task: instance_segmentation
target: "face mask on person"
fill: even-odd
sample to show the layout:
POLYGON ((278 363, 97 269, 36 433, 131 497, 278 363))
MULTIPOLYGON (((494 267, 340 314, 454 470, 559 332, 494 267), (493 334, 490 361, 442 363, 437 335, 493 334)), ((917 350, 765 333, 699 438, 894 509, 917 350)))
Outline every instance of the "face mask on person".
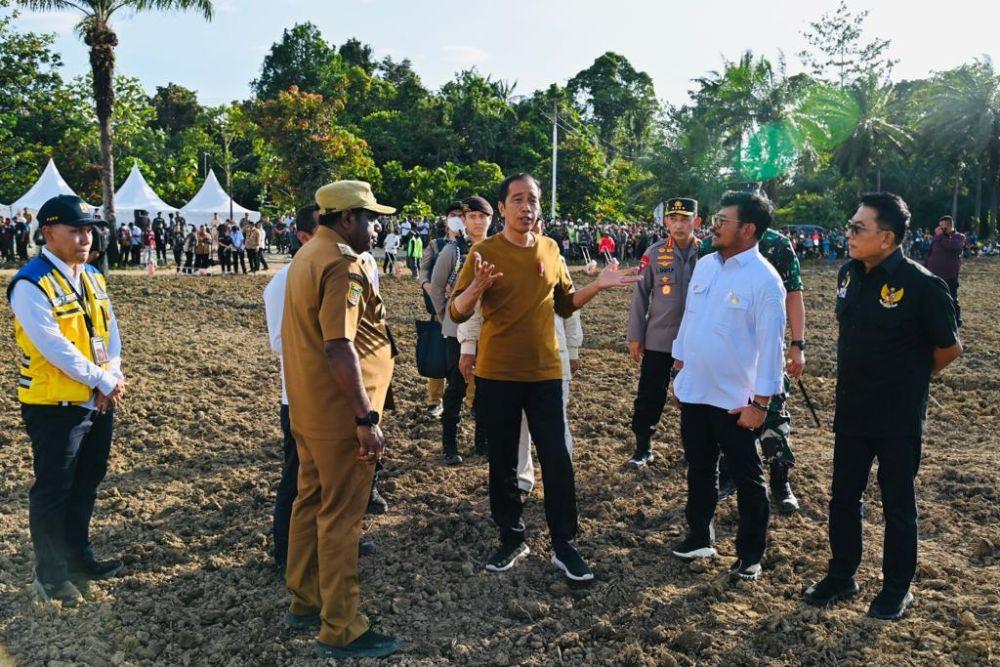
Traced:
POLYGON ((458 216, 452 216, 447 218, 446 225, 454 234, 462 234, 465 230, 464 220, 458 216))

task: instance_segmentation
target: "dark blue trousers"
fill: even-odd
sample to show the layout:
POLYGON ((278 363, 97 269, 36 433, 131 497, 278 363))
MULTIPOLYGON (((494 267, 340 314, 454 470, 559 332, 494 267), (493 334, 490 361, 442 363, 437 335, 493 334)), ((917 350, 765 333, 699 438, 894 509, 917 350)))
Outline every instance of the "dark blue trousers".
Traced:
POLYGON ((66 580, 71 565, 93 560, 89 537, 89 528, 94 509, 98 486, 105 477, 113 432, 114 411, 103 414, 76 406, 47 406, 22 404, 21 413, 32 445, 35 482, 29 491, 29 524, 35 555, 36 576, 43 583, 56 584, 66 580))

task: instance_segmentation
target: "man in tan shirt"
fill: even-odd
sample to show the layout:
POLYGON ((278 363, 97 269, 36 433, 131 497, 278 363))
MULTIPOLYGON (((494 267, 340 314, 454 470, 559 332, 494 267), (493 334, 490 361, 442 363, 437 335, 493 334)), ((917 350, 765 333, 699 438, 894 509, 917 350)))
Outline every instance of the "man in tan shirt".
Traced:
POLYGON ((528 173, 508 177, 500 186, 498 208, 506 223, 502 232, 475 245, 456 282, 449 307, 452 320, 458 324, 470 318, 479 300, 483 323, 475 369, 479 425, 486 430, 489 456, 489 491, 492 517, 500 529, 500 547, 489 559, 485 569, 496 572, 508 570, 530 552, 524 541, 525 527, 521 520, 522 502, 517 483, 517 464, 522 410, 526 416, 542 470, 546 514, 554 553, 551 560, 573 581, 590 581, 594 576, 572 544, 577 532, 575 485, 570 454, 565 445, 566 426, 562 404, 562 368, 552 312, 567 318, 603 289, 637 283, 637 270, 618 271, 618 261, 612 261, 591 284, 576 291, 554 240, 531 232, 540 214, 540 186, 528 173))
POLYGON ((399 649, 398 639, 372 631, 359 611, 358 544, 376 463, 382 456, 386 443, 378 425, 393 371, 394 346, 387 326, 385 309, 369 265, 359 255, 371 249, 375 214, 392 214, 395 209, 377 204, 367 182, 341 181, 321 187, 315 194, 321 217, 313 240, 298 251, 288 273, 282 329, 282 349, 292 431, 299 453, 298 495, 292 511, 285 582, 293 597, 286 621, 297 630, 319 625, 316 650, 319 657, 341 659, 386 656, 399 649))

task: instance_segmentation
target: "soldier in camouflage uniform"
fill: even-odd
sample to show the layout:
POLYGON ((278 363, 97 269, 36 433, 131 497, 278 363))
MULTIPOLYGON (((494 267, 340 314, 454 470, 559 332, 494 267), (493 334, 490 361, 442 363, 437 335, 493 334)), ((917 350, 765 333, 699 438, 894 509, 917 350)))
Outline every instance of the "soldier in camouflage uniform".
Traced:
MULTIPOLYGON (((788 362, 784 379, 784 393, 773 397, 769 405, 769 410, 761 429, 760 441, 764 460, 770 464, 770 485, 773 499, 782 514, 791 514, 799 509, 799 504, 791 489, 789 481, 789 470, 794 464, 794 457, 789 445, 790 427, 790 416, 785 405, 790 386, 790 379, 800 379, 805 365, 804 352, 805 345, 804 338, 805 316, 799 260, 789 239, 773 229, 768 229, 759 242, 759 251, 777 271, 786 289, 786 312, 792 339, 787 349, 788 362)), ((720 461, 719 498, 728 497, 736 490, 723 456, 720 461)), ((699 251, 700 257, 713 252, 710 236, 702 242, 699 251)))

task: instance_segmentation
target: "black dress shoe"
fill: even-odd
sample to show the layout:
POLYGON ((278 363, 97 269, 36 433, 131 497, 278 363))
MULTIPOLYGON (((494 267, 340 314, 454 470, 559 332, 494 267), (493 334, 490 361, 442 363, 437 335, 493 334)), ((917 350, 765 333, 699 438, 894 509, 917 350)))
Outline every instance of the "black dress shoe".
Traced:
POLYGON ((842 600, 848 599, 859 593, 859 587, 853 579, 838 579, 827 576, 806 589, 803 594, 805 601, 809 604, 816 606, 826 606, 842 600))
POLYGON ((458 453, 454 453, 444 455, 444 461, 445 465, 450 466, 455 466, 459 465, 463 463, 463 459, 458 453))
POLYGON ((341 647, 332 646, 319 641, 316 642, 316 655, 322 659, 332 659, 343 660, 370 657, 384 657, 396 652, 401 648, 402 642, 394 637, 376 632, 370 629, 348 645, 341 647))
POLYGON ((105 580, 113 578, 119 573, 123 566, 123 562, 116 559, 103 560, 105 561, 91 560, 71 564, 69 568, 69 579, 90 580, 105 580))
POLYGON ((898 620, 903 616, 907 608, 912 602, 914 598, 913 594, 908 591, 904 594, 882 590, 873 600, 870 605, 868 613, 870 617, 882 620, 898 620))
POLYGON ((84 600, 83 596, 76 586, 68 580, 53 584, 45 584, 36 578, 33 583, 33 589, 36 595, 42 600, 46 602, 57 601, 61 602, 64 607, 74 607, 84 600))
POLYGON ((320 617, 318 613, 306 614, 296 614, 290 611, 286 611, 285 617, 286 625, 292 630, 300 631, 309 630, 316 630, 320 627, 321 623, 320 617))
POLYGON ((385 514, 388 509, 388 503, 380 493, 377 487, 373 485, 366 511, 367 514, 372 515, 378 515, 385 514))
POLYGON ((359 556, 370 556, 376 553, 377 549, 374 543, 369 541, 359 541, 359 556))

